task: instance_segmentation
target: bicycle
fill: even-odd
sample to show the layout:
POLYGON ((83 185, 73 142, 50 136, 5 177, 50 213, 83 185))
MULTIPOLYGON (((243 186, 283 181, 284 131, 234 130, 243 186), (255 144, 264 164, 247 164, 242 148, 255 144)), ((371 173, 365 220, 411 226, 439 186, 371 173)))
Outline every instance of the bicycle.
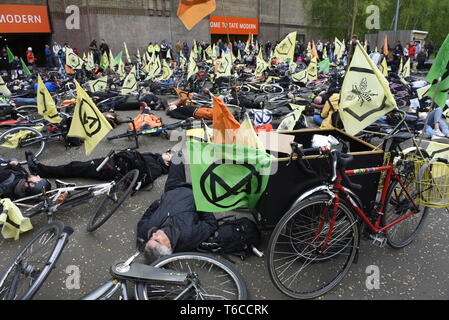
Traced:
MULTIPOLYGON (((45 213, 49 222, 53 221, 53 217, 56 212, 67 211, 72 209, 80 205, 90 203, 97 197, 101 197, 94 211, 89 220, 87 227, 87 232, 93 232, 103 225, 118 209, 130 195, 136 185, 139 174, 139 170, 132 170, 118 179, 107 183, 79 186, 56 180, 57 188, 40 194, 20 199, 14 201, 14 203, 21 211, 24 217, 31 218, 41 213, 45 213)), ((106 164, 108 158, 96 169, 99 170, 106 164)))
POLYGON ((65 227, 61 222, 55 221, 41 228, 23 248, 18 254, 12 263, 7 267, 5 272, 0 277, 0 300, 28 300, 32 299, 50 273, 53 269, 63 250, 68 241, 69 236, 73 233, 73 229, 69 227, 65 227))
POLYGON ((109 300, 120 291, 120 300, 130 300, 127 283, 131 281, 134 285, 134 295, 136 300, 246 300, 248 295, 245 283, 241 275, 228 263, 212 256, 200 253, 178 253, 163 257, 149 265, 134 262, 142 253, 144 244, 140 244, 137 252, 126 261, 115 262, 109 270, 113 278, 85 296, 81 300, 109 300))
POLYGON ((277 288, 286 295, 298 299, 309 299, 318 297, 330 291, 342 280, 349 270, 358 253, 362 236, 372 240, 373 244, 383 247, 388 243, 392 248, 399 249, 408 245, 415 239, 422 228, 428 214, 428 207, 420 207, 414 199, 418 198, 420 190, 416 186, 413 166, 402 165, 396 166, 393 159, 397 156, 396 147, 404 138, 400 135, 393 134, 385 138, 387 142, 391 142, 392 157, 389 164, 381 167, 346 170, 353 157, 327 148, 301 149, 297 143, 292 144, 291 162, 295 153, 298 167, 314 175, 314 170, 308 169, 304 163, 304 156, 308 154, 323 156, 330 160, 331 176, 323 179, 323 184, 305 192, 277 224, 271 236, 268 246, 267 263, 271 279, 277 288), (386 173, 378 196, 371 212, 366 213, 362 210, 363 204, 352 190, 359 190, 363 187, 351 182, 349 176, 364 174, 375 172, 386 173))
MULTIPOLYGON (((47 122, 49 121, 37 122, 32 121, 25 123, 21 123, 19 127, 14 127, 0 134, 0 152, 4 158, 11 159, 16 158, 19 153, 24 154, 26 150, 31 152, 38 158, 44 150, 47 142, 54 140, 63 142, 66 148, 82 145, 77 138, 77 140, 67 137, 71 120, 72 119, 68 115, 62 114, 63 119, 60 124, 54 124, 47 122)), ((23 165, 27 163, 26 160, 18 159, 19 164, 23 165)))

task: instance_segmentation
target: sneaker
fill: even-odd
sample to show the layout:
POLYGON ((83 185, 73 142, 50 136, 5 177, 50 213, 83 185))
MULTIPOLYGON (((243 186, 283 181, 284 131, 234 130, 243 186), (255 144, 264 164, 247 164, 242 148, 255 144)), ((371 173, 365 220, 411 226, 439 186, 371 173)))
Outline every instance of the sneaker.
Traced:
POLYGON ((445 135, 439 130, 435 130, 435 135, 439 137, 445 137, 445 135))
POLYGON ((433 141, 438 140, 443 140, 441 139, 445 137, 443 136, 441 136, 435 135, 431 137, 432 142, 433 141))

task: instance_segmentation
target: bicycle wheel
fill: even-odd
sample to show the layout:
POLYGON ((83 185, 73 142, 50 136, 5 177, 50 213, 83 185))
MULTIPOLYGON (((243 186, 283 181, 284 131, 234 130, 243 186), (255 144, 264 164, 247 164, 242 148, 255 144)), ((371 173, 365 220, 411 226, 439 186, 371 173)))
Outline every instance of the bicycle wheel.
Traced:
MULTIPOLYGON (((410 244, 417 236, 423 227, 428 214, 429 208, 421 206, 419 206, 419 211, 408 218, 404 220, 385 231, 388 244, 393 248, 400 249, 410 244)), ((385 207, 385 213, 382 217, 382 222, 383 226, 387 226, 398 219, 407 215, 414 209, 405 191, 397 181, 393 181, 390 185, 387 195, 385 207)), ((413 179, 408 179, 403 182, 408 193, 412 199, 417 199, 418 189, 413 179)))
POLYGON ((28 127, 16 127, 18 128, 13 128, 6 131, 0 135, 0 155, 5 159, 18 159, 19 163, 23 165, 27 163, 24 157, 25 155, 25 151, 30 151, 34 154, 36 158, 41 154, 45 147, 45 141, 42 133, 34 128, 28 127))
POLYGON ((179 253, 168 256, 162 258, 153 263, 152 266, 180 272, 187 272, 191 281, 186 285, 175 285, 171 284, 163 285, 156 285, 139 282, 136 285, 136 295, 139 300, 170 300, 174 299, 193 300, 247 300, 247 289, 244 280, 238 271, 228 263, 209 255, 198 253, 179 253), (185 290, 191 283, 193 285, 189 291, 185 290))
POLYGON ((276 93, 279 94, 284 92, 284 90, 281 86, 277 85, 267 85, 263 87, 263 92, 268 94, 272 93, 276 93))
POLYGON ((330 225, 330 218, 327 213, 329 209, 329 196, 322 195, 301 203, 284 215, 275 228, 270 238, 267 257, 267 264, 272 281, 281 292, 295 299, 310 299, 318 297, 326 293, 336 286, 347 273, 355 257, 359 241, 359 235, 357 221, 349 207, 345 202, 341 202, 337 212, 334 230, 327 245, 323 247, 330 225))
MULTIPOLYGON (((32 299, 52 270, 62 251, 68 238, 61 236, 64 230, 64 225, 58 220, 47 225, 38 231, 35 235, 20 252, 16 257, 13 263, 7 268, 5 273, 0 278, 0 300, 28 300, 32 299)), ((67 233, 69 234, 74 231, 71 230, 67 233)))
POLYGON ((129 172, 124 176, 120 180, 114 184, 107 194, 102 195, 103 199, 99 201, 98 205, 93 214, 90 218, 87 227, 87 232, 92 232, 96 230, 104 224, 118 209, 130 194, 132 191, 137 181, 140 172, 136 169, 129 172))

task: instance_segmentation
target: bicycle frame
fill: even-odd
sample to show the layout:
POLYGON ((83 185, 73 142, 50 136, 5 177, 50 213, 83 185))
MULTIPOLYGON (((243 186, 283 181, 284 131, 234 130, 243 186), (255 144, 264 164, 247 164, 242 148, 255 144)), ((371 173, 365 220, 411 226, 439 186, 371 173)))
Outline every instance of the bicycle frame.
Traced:
POLYGON ((340 172, 337 173, 337 180, 333 186, 333 190, 337 193, 334 205, 338 205, 340 198, 339 194, 343 195, 347 199, 348 199, 354 209, 362 219, 374 233, 378 234, 386 231, 420 211, 414 200, 406 188, 399 175, 396 173, 394 164, 389 164, 388 166, 369 168, 350 170, 345 171, 346 175, 351 176, 369 173, 386 172, 386 176, 384 182, 381 195, 380 205, 377 209, 378 216, 373 224, 365 213, 349 194, 347 189, 342 186, 342 177, 340 172), (381 227, 381 223, 382 217, 385 213, 385 211, 388 189, 392 180, 397 181, 406 195, 408 199, 413 206, 413 210, 406 215, 397 219, 386 226, 381 227))

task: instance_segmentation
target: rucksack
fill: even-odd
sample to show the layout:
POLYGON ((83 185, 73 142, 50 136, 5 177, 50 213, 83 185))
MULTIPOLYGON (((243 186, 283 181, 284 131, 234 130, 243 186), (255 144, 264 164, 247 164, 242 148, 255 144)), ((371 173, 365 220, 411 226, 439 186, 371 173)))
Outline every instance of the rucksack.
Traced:
MULTIPOLYGON (((141 114, 140 114, 133 120, 135 125, 136 130, 138 131, 146 129, 161 127, 162 126, 162 122, 159 118, 152 114, 147 114, 143 113, 141 114)), ((130 124, 130 128, 132 131, 133 127, 132 124, 130 124)))
POLYGON ((214 252, 212 253, 229 254, 235 255, 244 260, 249 257, 254 247, 258 246, 260 242, 260 233, 256 225, 251 219, 243 218, 227 217, 217 221, 224 221, 219 226, 216 232, 206 241, 201 244, 199 249, 214 252))
POLYGON ((143 156, 139 152, 127 150, 126 151, 122 151, 114 155, 113 160, 115 167, 117 167, 122 174, 124 175, 130 171, 135 169, 139 169, 139 175, 137 181, 138 186, 140 182, 141 187, 145 187, 153 183, 153 179, 151 173, 145 160, 143 156))

